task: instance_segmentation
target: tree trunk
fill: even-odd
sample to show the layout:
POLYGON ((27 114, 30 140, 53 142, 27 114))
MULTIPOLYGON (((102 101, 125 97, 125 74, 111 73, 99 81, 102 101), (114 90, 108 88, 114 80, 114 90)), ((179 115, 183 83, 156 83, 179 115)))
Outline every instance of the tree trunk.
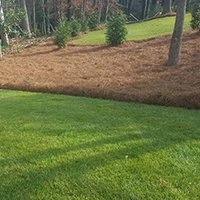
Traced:
POLYGON ((170 13, 172 12, 171 7, 171 0, 164 0, 163 5, 163 14, 170 13))
POLYGON ((5 32, 4 25, 4 14, 1 0, 0 1, 0 38, 1 36, 2 43, 4 46, 8 46, 9 45, 9 41, 7 33, 5 32))
POLYGON ((37 26, 36 21, 36 7, 35 9, 36 4, 35 0, 32 1, 33 13, 33 31, 36 33, 37 26))
POLYGON ((86 7, 86 0, 83 0, 82 3, 82 11, 81 12, 82 20, 85 21, 85 17, 86 7))
POLYGON ((152 0, 145 0, 144 10, 143 13, 144 13, 143 16, 144 19, 148 18, 149 12, 151 1, 152 0))
MULTIPOLYGON (((47 32, 46 19, 45 4, 44 0, 42 0, 42 9, 43 17, 43 21, 42 25, 43 29, 42 29, 44 34, 46 35, 47 32)), ((59 13, 60 15, 60 12, 59 13)), ((59 17, 60 19, 60 16, 59 17)))
POLYGON ((96 0, 93 0, 93 2, 92 7, 96 7, 96 2, 97 4, 96 0))
POLYGON ((105 21, 106 23, 108 18, 109 6, 110 0, 106 0, 106 4, 105 17, 105 21))
POLYGON ((102 12, 103 5, 102 0, 99 0, 98 9, 98 18, 99 24, 101 22, 102 12))
POLYGON ((26 0, 21 0, 21 5, 25 13, 25 16, 23 22, 23 30, 25 30, 28 34, 29 37, 31 37, 30 25, 29 20, 27 8, 26 4, 26 0))
POLYGON ((67 0, 67 19, 70 20, 72 15, 71 16, 72 5, 70 4, 72 4, 71 0, 67 0))
POLYGON ((183 31, 184 19, 186 7, 186 4, 187 0, 179 0, 177 3, 176 21, 175 24, 173 34, 171 40, 168 59, 167 65, 170 66, 177 65, 180 59, 180 53, 182 37, 183 31))

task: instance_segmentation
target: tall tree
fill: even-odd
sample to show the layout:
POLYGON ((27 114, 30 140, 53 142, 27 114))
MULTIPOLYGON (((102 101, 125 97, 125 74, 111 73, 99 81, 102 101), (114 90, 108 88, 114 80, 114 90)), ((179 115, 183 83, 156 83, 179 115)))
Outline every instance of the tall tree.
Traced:
POLYGON ((7 46, 9 45, 9 41, 8 36, 5 30, 4 23, 5 19, 4 18, 4 14, 1 0, 0 1, 0 35, 2 42, 3 45, 7 46))
POLYGON ((105 3, 106 3, 105 10, 105 21, 107 21, 108 16, 109 6, 110 0, 106 0, 105 3))
POLYGON ((82 9, 81 13, 82 19, 85 20, 86 6, 86 0, 82 0, 82 4, 81 8, 82 6, 81 11, 82 9))
POLYGON ((33 30, 35 33, 37 28, 36 19, 36 0, 32 0, 32 6, 33 20, 33 30))
POLYGON ((178 63, 180 59, 180 54, 182 38, 183 31, 184 19, 185 15, 186 5, 187 0, 180 0, 177 2, 177 6, 176 19, 173 34, 171 40, 169 52, 167 65, 170 66, 178 64, 178 63))
POLYGON ((26 4, 26 0, 21 0, 21 7, 23 8, 25 15, 23 21, 23 29, 27 32, 29 37, 31 37, 31 31, 30 26, 28 13, 26 4))

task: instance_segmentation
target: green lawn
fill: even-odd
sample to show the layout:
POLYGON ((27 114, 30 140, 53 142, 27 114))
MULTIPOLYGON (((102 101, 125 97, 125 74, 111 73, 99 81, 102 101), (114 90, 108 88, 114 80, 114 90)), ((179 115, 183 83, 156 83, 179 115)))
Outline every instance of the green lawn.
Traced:
MULTIPOLYGON (((174 26, 175 17, 167 17, 163 18, 159 18, 157 19, 144 22, 131 24, 127 25, 128 34, 127 36, 127 40, 142 40, 159 36, 171 34, 174 26)), ((104 44, 105 42, 105 30, 99 30, 101 31, 96 31, 90 32, 84 35, 80 38, 76 40, 73 41, 73 44, 84 45, 93 45, 104 44)), ((185 20, 185 24, 184 29, 189 31, 190 27, 191 15, 187 13, 185 20)))
POLYGON ((74 200, 91 200, 106 199, 127 200, 131 199, 144 200, 187 200, 195 200, 200 199, 200 123, 200 111, 129 103, 56 95, 0 90, 0 200, 27 200, 31 199, 40 200, 74 200))

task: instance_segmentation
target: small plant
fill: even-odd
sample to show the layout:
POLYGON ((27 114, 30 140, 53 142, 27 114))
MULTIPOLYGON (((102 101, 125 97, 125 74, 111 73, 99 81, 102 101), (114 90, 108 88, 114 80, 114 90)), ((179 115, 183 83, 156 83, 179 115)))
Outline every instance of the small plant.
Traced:
POLYGON ((54 32, 54 44, 56 44, 59 48, 63 48, 65 47, 70 36, 70 28, 69 24, 66 19, 62 18, 59 21, 59 22, 54 32))
POLYGON ((117 14, 116 14, 109 20, 107 25, 106 40, 108 44, 113 45, 118 45, 122 43, 125 41, 127 33, 127 30, 125 25, 126 23, 126 19, 123 15, 117 14))
POLYGON ((200 4, 194 8, 192 12, 192 15, 191 26, 193 30, 199 30, 200 32, 200 4))
POLYGON ((81 27, 81 32, 86 32, 88 28, 88 21, 86 20, 82 20, 80 21, 81 27))
MULTIPOLYGON (((15 37, 23 35, 20 33, 23 32, 20 27, 19 25, 24 17, 25 15, 24 11, 20 9, 17 9, 9 8, 5 15, 5 21, 3 25, 4 27, 5 32, 11 37, 15 37)), ((9 1, 8 4, 10 3, 9 1)))
POLYGON ((96 30, 99 24, 99 21, 98 17, 95 13, 91 15, 88 20, 88 26, 90 30, 96 30))
POLYGON ((74 37, 78 35, 80 33, 81 29, 81 25, 78 20, 74 19, 70 21, 71 36, 74 37))

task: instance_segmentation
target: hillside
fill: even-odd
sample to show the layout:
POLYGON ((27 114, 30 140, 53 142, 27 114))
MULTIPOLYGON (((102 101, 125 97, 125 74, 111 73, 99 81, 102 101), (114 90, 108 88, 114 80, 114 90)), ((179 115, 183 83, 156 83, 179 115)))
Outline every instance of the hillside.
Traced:
POLYGON ((171 106, 178 106, 190 108, 200 108, 200 47, 200 40, 199 33, 188 33, 184 35, 182 51, 182 59, 179 65, 174 67, 169 68, 165 66, 167 59, 170 37, 166 36, 147 41, 139 42, 128 42, 118 47, 98 46, 69 46, 65 49, 58 49, 53 45, 51 40, 45 41, 35 46, 27 47, 23 52, 6 55, 0 63, 0 88, 6 88, 24 90, 50 92, 110 99, 138 102, 171 106))

